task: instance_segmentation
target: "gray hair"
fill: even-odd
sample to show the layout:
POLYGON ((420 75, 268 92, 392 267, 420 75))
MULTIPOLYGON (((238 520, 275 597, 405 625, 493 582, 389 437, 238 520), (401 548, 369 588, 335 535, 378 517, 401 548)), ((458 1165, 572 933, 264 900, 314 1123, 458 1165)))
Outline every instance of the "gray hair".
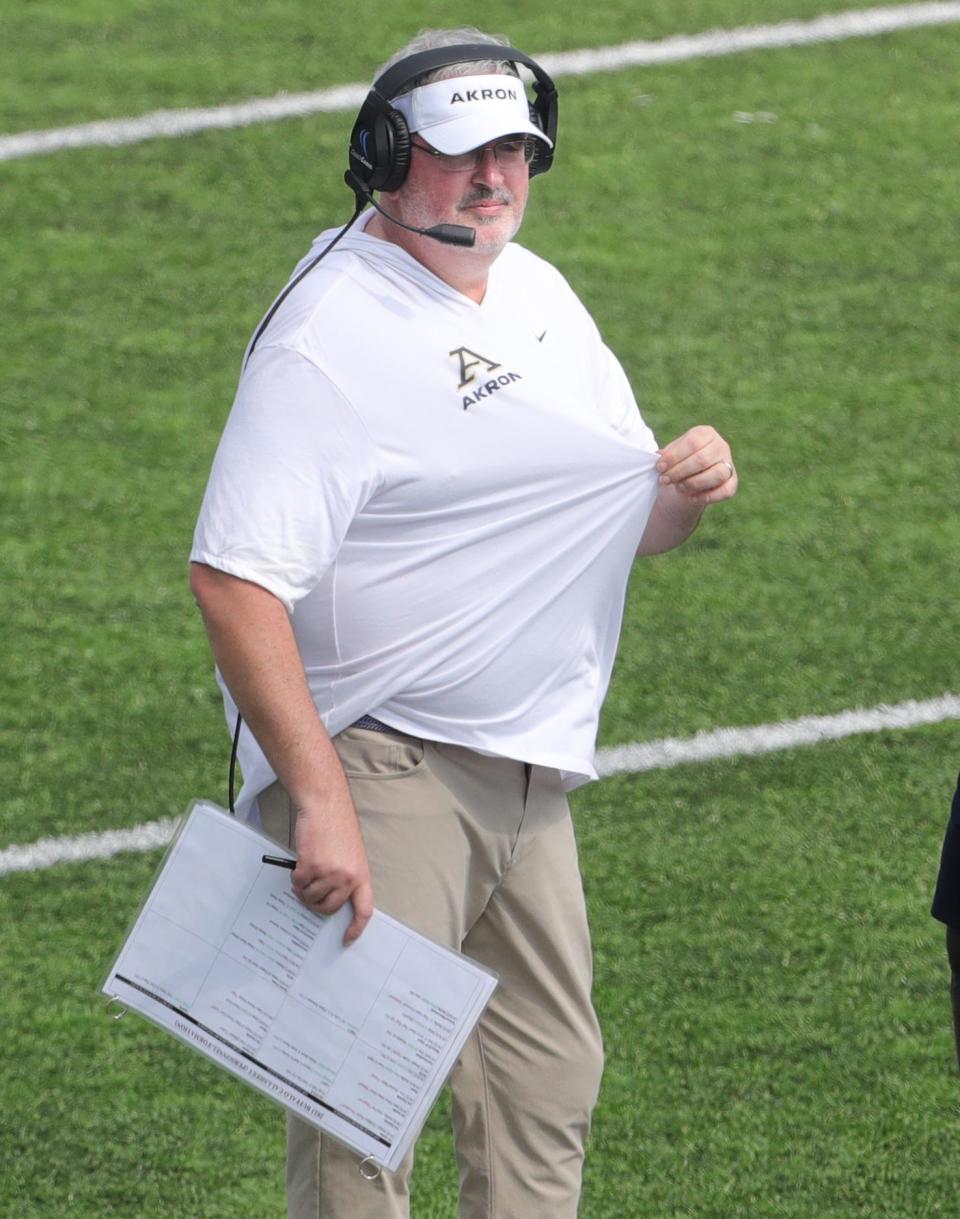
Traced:
MULTIPOLYGON (((509 39, 502 35, 485 33, 472 26, 464 26, 454 29, 424 29, 387 60, 378 70, 375 76, 376 80, 397 63, 419 52, 463 44, 478 43, 501 47, 510 45, 509 39)), ((515 66, 510 61, 489 59, 472 61, 440 67, 424 74, 408 82, 398 91, 397 96, 437 80, 466 75, 485 75, 494 74, 520 76, 515 66)))

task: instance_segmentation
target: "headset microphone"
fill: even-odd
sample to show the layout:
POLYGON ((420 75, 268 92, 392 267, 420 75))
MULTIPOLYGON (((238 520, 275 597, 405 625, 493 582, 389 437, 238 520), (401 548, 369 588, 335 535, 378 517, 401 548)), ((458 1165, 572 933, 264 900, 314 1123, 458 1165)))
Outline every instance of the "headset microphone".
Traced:
POLYGON ((476 230, 467 226, 444 224, 437 225, 430 228, 421 228, 407 224, 389 213, 376 201, 370 188, 348 169, 344 175, 344 181, 354 192, 359 206, 362 198, 389 221, 411 232, 429 237, 443 243, 464 247, 471 247, 475 244, 476 230))

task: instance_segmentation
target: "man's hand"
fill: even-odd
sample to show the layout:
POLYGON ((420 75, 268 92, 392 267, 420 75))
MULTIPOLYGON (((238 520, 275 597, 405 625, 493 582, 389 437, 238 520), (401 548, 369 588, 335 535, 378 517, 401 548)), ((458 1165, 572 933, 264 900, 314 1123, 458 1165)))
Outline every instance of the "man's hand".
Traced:
POLYGON ((706 506, 729 499, 737 492, 738 480, 729 445, 711 426, 701 425, 692 428, 662 449, 656 466, 659 476, 659 491, 637 552, 640 557, 663 553, 681 545, 696 528, 706 506))
POLYGON ((700 508, 732 498, 737 491, 738 479, 729 444, 710 426, 700 425, 692 428, 661 450, 657 466, 661 487, 671 487, 684 496, 687 502, 700 508))
POLYGON ((297 865, 292 875, 293 890, 303 903, 319 914, 332 915, 348 901, 352 903, 354 917, 344 936, 344 945, 358 939, 373 914, 373 894, 370 874, 358 818, 348 794, 335 801, 312 807, 301 807, 297 810, 296 831, 297 865))

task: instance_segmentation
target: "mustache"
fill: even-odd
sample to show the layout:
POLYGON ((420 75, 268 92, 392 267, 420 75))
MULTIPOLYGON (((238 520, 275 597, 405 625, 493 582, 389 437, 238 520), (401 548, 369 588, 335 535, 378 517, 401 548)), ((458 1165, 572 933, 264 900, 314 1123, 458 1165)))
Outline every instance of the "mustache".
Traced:
POLYGON ((458 205, 460 209, 468 208, 480 202, 494 202, 506 205, 512 205, 514 201, 514 194, 505 188, 493 188, 486 186, 478 185, 471 189, 458 205))

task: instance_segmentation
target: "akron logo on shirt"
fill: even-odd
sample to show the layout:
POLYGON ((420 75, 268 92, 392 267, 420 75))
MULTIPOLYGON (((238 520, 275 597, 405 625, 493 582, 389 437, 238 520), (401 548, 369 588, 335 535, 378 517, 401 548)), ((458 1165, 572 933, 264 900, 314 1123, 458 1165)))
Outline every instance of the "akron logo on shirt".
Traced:
MULTIPOLYGON (((482 367, 489 375, 502 367, 500 363, 465 347, 460 347, 449 352, 449 357, 458 359, 460 380, 457 388, 462 391, 466 386, 476 382, 478 373, 474 370, 482 367)), ((462 405, 464 410, 514 382, 521 380, 521 374, 514 372, 504 372, 476 386, 473 391, 462 396, 462 405)))

